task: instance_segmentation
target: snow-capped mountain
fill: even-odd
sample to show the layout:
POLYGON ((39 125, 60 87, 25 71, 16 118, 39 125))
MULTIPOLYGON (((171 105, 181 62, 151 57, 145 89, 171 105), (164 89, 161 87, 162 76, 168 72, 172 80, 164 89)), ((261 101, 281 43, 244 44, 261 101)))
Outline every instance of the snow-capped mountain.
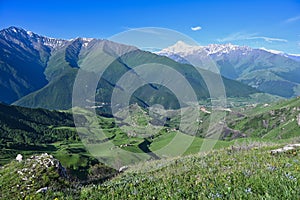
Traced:
POLYGON ((78 67, 74 60, 81 47, 87 47, 92 41, 92 39, 84 38, 77 38, 72 40, 68 40, 51 38, 39 35, 21 28, 14 27, 10 27, 0 31, 0 72, 1 76, 0 83, 0 89, 2 96, 0 99, 1 102, 10 103, 19 99, 19 98, 24 96, 45 86, 55 74, 60 74, 61 72, 55 69, 64 67, 65 63, 60 63, 59 66, 54 66, 53 69, 48 67, 48 63, 53 61, 50 58, 58 52, 57 55, 61 54, 58 50, 66 49, 65 60, 73 67, 78 67))
POLYGON ((215 55, 219 56, 223 54, 227 54, 233 51, 241 51, 244 53, 248 52, 253 50, 249 47, 245 46, 239 46, 230 44, 212 44, 205 46, 199 46, 191 45, 187 44, 182 41, 178 41, 177 43, 158 52, 157 53, 161 55, 170 55, 175 54, 179 55, 183 57, 193 54, 198 54, 215 55))
POLYGON ((24 46, 24 44, 22 44, 22 40, 26 40, 25 39, 30 41, 33 43, 34 47, 38 47, 39 45, 43 45, 48 47, 52 49, 58 48, 64 46, 68 41, 69 40, 51 38, 47 37, 41 36, 30 31, 27 31, 23 29, 15 27, 10 27, 7 29, 5 29, 0 32, 0 37, 5 40, 14 42, 14 43, 19 45, 24 46))
POLYGON ((300 61, 300 54, 289 54, 282 51, 275 50, 263 48, 259 48, 262 50, 269 52, 273 54, 276 54, 284 56, 292 59, 298 61, 300 61))
POLYGON ((287 54, 287 58, 288 57, 296 61, 300 62, 300 54, 287 54))
POLYGON ((160 55, 166 56, 178 62, 191 64, 197 67, 207 69, 216 72, 216 69, 224 76, 228 78, 240 81, 265 92, 285 97, 290 97, 300 95, 300 82, 298 77, 300 77, 300 57, 296 55, 290 55, 283 52, 261 48, 262 49, 254 49, 247 46, 241 46, 230 44, 212 44, 205 46, 195 46, 187 44, 179 40, 177 43, 156 53, 160 55))
MULTIPOLYGON (((198 98, 207 98, 209 95, 208 90, 205 86, 203 78, 198 74, 194 74, 195 71, 193 67, 184 65, 165 57, 141 50, 135 47, 118 43, 103 39, 83 38, 77 38, 68 40, 48 38, 20 28, 12 27, 0 31, 0 102, 28 107, 39 107, 51 109, 68 109, 72 107, 72 97, 73 85, 80 67, 86 79, 83 80, 81 92, 83 102, 100 102, 109 105, 111 101, 111 96, 115 87, 122 89, 122 85, 117 85, 118 80, 127 72, 131 72, 132 69, 148 61, 168 66, 175 69, 181 69, 181 73, 192 86, 198 98), (99 80, 96 94, 90 89, 89 85, 98 80, 98 73, 105 71, 99 80)), ((163 87, 158 87, 150 84, 144 86, 135 93, 132 99, 134 103, 138 103, 143 106, 148 106, 154 104, 160 104, 167 108, 176 108, 178 105, 178 99, 163 87)), ((221 77, 224 79, 227 95, 231 97, 240 96, 245 97, 258 91, 244 84, 221 77)), ((211 78, 218 75, 207 72, 211 78)), ((104 108, 103 112, 110 112, 108 108, 104 108)), ((132 73, 135 77, 140 75, 132 73)))

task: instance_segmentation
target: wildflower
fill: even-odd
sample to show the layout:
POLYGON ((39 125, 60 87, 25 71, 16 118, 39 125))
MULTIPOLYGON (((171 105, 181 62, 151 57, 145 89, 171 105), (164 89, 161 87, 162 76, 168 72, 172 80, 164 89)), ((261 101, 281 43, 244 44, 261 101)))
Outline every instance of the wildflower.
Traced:
POLYGON ((271 165, 266 168, 270 171, 275 171, 276 169, 276 167, 275 166, 271 166, 271 165))
POLYGON ((244 176, 248 177, 252 174, 250 170, 247 170, 243 172, 244 176))
POLYGON ((217 192, 215 196, 218 198, 221 198, 222 196, 222 195, 218 193, 217 192))
POLYGON ((291 167, 293 165, 289 163, 287 163, 286 162, 285 167, 291 167))
POLYGON ((252 192, 251 188, 246 188, 245 191, 247 193, 252 193, 252 192))
POLYGON ((286 173, 285 176, 291 180, 292 180, 296 181, 297 179, 289 173, 286 173))
POLYGON ((133 195, 137 195, 138 193, 137 189, 135 187, 134 190, 132 192, 133 195))

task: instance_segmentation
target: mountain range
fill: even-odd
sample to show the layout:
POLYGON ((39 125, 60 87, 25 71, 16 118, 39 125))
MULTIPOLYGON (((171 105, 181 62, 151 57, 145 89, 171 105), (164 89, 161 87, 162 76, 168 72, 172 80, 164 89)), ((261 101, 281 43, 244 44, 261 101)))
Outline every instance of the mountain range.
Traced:
POLYGON ((229 44, 213 44, 206 46, 196 46, 187 44, 181 41, 179 41, 174 45, 157 52, 158 55, 166 56, 178 62, 192 64, 197 67, 212 70, 210 67, 212 64, 218 67, 220 74, 227 78, 239 81, 266 93, 288 98, 300 95, 300 81, 299 77, 300 73, 300 57, 297 55, 290 55, 278 51, 263 49, 254 49, 247 46, 240 46, 229 44))
MULTIPOLYGON (((122 89, 122 85, 117 85, 117 82, 126 72, 133 71, 135 67, 146 63, 155 63, 169 66, 182 74, 191 85, 199 99, 204 99, 209 97, 209 92, 203 79, 193 66, 176 62, 169 58, 145 51, 143 51, 135 47, 121 44, 106 40, 83 38, 78 38, 69 40, 48 38, 20 28, 12 27, 0 31, 0 65, 1 77, 0 82, 1 102, 28 107, 38 107, 52 109, 68 109, 72 107, 72 94, 74 81, 79 69, 83 69, 86 74, 87 80, 97 80, 100 73, 103 73, 98 83, 96 94, 96 101, 102 104, 109 104, 113 89, 116 88, 122 89), (109 63, 107 67, 105 63, 109 63)), ((174 94, 167 88, 153 84, 147 84, 134 92, 131 101, 136 102, 145 107, 154 104, 158 103, 163 105, 167 108, 174 108, 178 107, 178 102, 174 94)), ((259 91, 254 88, 245 85, 237 81, 222 77, 225 87, 227 96, 234 97, 246 97, 259 91)), ((90 102, 94 101, 92 91, 87 91, 81 95, 90 102)), ((211 80, 215 79, 218 75, 205 70, 201 69, 211 80)))

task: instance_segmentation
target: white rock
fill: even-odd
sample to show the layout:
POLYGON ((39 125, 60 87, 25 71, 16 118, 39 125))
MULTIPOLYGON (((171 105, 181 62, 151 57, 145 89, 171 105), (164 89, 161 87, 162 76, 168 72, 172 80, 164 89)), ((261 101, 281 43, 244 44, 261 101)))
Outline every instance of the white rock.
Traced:
POLYGON ((290 144, 286 146, 295 147, 300 147, 300 146, 299 142, 298 144, 290 144))
POLYGON ((271 150, 271 154, 275 154, 285 152, 292 150, 293 150, 298 147, 300 147, 300 144, 289 144, 281 148, 273 150, 271 150))
POLYGON ((287 151, 295 149, 294 147, 290 146, 286 146, 282 148, 284 149, 282 150, 287 151))
POLYGON ((123 166, 121 167, 120 167, 118 171, 121 172, 122 172, 128 169, 128 166, 123 166))
POLYGON ((23 160, 23 156, 20 154, 18 154, 16 158, 17 161, 20 162, 23 160))
POLYGON ((36 195, 37 193, 46 192, 48 189, 48 187, 43 187, 45 188, 40 188, 40 189, 36 191, 36 195))

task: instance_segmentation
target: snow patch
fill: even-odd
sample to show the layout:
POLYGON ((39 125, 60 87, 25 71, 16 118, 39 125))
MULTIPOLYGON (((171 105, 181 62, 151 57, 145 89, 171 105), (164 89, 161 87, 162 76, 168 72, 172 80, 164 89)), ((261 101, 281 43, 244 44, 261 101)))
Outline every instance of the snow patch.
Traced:
POLYGON ((33 36, 33 32, 29 31, 27 31, 27 33, 31 38, 33 36))
POLYGON ((276 50, 268 49, 267 49, 263 47, 259 48, 259 49, 275 54, 279 54, 281 55, 286 54, 284 52, 276 50))

